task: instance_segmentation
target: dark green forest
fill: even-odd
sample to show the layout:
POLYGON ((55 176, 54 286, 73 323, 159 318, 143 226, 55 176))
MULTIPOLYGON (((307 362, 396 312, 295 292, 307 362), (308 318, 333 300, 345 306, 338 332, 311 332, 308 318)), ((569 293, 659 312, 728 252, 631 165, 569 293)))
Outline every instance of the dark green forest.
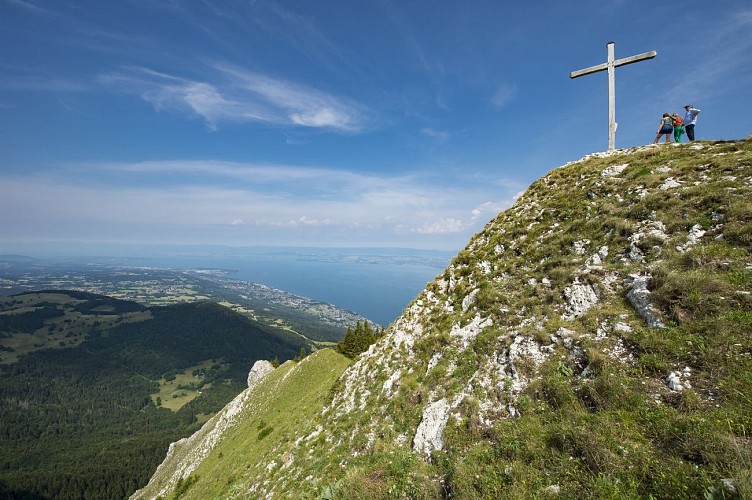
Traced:
POLYGON ((15 362, 0 366, 0 498, 98 498, 124 498, 146 483, 166 453, 169 443, 195 432, 208 415, 215 413, 246 387, 247 374, 256 359, 291 359, 309 345, 299 337, 285 336, 215 303, 204 302, 154 308, 80 292, 63 292, 77 301, 71 304, 44 301, 42 293, 30 309, 22 294, 3 301, 4 311, 0 309, 0 346, 21 332, 57 331, 55 325, 68 320, 67 326, 81 324, 75 335, 85 335, 85 339, 55 348, 42 348, 24 355, 15 362), (159 381, 203 362, 212 367, 202 371, 200 395, 176 411, 157 406, 149 395, 159 391, 159 381), (120 321, 124 313, 150 312, 150 318, 142 321, 120 321), (9 314, 23 303, 27 307, 16 314, 9 314), (83 321, 96 315, 101 321, 83 321))
POLYGON ((358 321, 354 329, 347 327, 345 336, 336 344, 336 350, 342 354, 350 358, 354 358, 368 349, 371 344, 375 343, 378 338, 384 334, 384 329, 381 327, 375 330, 368 322, 362 322, 358 321))

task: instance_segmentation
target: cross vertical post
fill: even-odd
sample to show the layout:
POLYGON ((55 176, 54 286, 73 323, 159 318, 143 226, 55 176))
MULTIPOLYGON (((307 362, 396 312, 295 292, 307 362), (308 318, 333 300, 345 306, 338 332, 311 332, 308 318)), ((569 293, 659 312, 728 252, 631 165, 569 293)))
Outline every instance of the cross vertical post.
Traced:
POLYGON ((607 43, 607 62, 602 64, 575 71, 570 73, 570 78, 572 79, 589 74, 604 71, 608 71, 608 103, 609 107, 608 112, 608 151, 615 150, 615 135, 618 125, 615 118, 615 69, 619 66, 630 64, 644 60, 655 58, 657 54, 656 50, 616 60, 614 53, 614 42, 612 41, 607 43))
POLYGON ((609 132, 608 141, 608 151, 615 149, 615 135, 618 125, 615 119, 615 79, 614 42, 608 42, 607 47, 608 83, 608 104, 609 108, 608 115, 608 128, 609 132))

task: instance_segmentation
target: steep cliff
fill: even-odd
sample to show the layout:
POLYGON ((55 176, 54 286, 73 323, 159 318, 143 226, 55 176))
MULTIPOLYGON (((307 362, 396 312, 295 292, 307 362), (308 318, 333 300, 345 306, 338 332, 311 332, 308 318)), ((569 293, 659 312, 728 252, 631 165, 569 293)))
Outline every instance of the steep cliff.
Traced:
MULTIPOLYGON (((249 438, 246 456, 235 448, 231 475, 218 465, 224 442, 237 442, 237 435, 223 437, 210 455, 216 463, 209 469, 199 464, 178 493, 192 498, 467 498, 592 497, 721 498, 752 496, 752 297, 752 200, 752 145, 750 141, 645 147, 593 155, 557 168, 533 184, 514 205, 494 219, 410 305, 382 338, 339 376, 323 406, 289 433, 268 442, 262 455, 249 438)), ((240 418, 257 419, 251 411, 240 418)))

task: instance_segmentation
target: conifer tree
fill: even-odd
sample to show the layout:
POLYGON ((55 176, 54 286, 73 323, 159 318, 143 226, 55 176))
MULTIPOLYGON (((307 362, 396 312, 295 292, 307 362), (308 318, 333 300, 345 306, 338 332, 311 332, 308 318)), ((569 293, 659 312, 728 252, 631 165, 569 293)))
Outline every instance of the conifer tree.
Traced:
POLYGON ((359 354, 367 350, 369 346, 376 341, 376 336, 370 324, 366 321, 362 322, 358 321, 354 330, 348 327, 344 338, 337 344, 337 351, 351 358, 355 357, 359 354))

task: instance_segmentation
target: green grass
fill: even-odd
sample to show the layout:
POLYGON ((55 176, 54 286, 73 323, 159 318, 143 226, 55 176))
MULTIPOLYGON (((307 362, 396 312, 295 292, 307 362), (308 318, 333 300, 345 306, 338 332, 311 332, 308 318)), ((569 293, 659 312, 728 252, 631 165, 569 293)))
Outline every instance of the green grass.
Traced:
MULTIPOLYGON (((180 498, 218 498, 230 491, 245 492, 255 478, 266 471, 265 466, 273 461, 280 467, 292 454, 291 446, 298 436, 310 435, 321 421, 321 409, 331 387, 351 361, 329 348, 312 354, 299 362, 287 362, 265 377, 254 391, 253 405, 245 410, 238 424, 227 432, 213 452, 197 469, 191 477, 197 478, 180 498)), ((153 496, 158 491, 157 484, 151 484, 142 493, 153 496)), ((304 461, 306 457, 293 457, 304 461)), ((164 476, 157 479, 166 480, 164 476)))
POLYGON ((161 407, 166 408, 174 412, 178 410, 191 401, 198 397, 201 390, 209 388, 204 386, 204 377, 195 373, 208 370, 215 362, 206 359, 203 363, 191 366, 180 372, 174 374, 174 378, 168 380, 164 377, 158 380, 159 386, 159 391, 151 394, 150 397, 155 404, 161 407))

